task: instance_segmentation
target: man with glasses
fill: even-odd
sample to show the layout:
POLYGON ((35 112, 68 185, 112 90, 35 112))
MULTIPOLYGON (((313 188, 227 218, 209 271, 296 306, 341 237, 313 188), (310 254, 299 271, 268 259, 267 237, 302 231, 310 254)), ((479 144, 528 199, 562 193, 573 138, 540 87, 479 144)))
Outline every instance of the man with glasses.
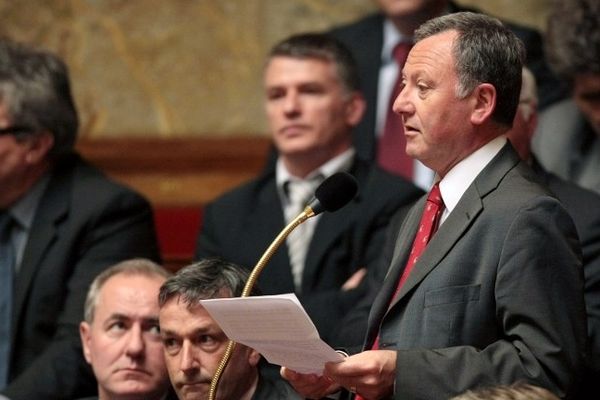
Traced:
POLYGON ((81 158, 73 149, 78 127, 78 117, 72 97, 66 65, 54 55, 5 40, 0 42, 0 393, 13 400, 76 398, 95 393, 96 384, 90 369, 83 359, 78 331, 87 289, 96 275, 109 266, 124 259, 143 257, 155 260, 159 257, 150 206, 146 200, 130 190, 111 181, 81 158))

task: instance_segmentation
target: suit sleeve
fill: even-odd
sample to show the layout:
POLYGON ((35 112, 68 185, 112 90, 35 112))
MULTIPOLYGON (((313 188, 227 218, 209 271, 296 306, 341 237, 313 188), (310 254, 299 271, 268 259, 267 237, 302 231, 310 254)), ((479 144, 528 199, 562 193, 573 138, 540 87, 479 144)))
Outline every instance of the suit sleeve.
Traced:
POLYGON ((585 318, 582 291, 583 282, 578 246, 571 220, 557 202, 536 203, 519 211, 512 222, 500 247, 500 256, 497 268, 494 295, 496 305, 497 335, 486 347, 458 346, 448 348, 399 350, 397 356, 397 372, 394 398, 447 398, 449 394, 457 394, 467 389, 483 385, 510 384, 520 379, 547 388, 564 398, 571 394, 585 355, 585 318))
POLYGON ((81 209, 71 209, 67 229, 78 230, 73 242, 60 244, 64 249, 66 263, 72 264, 66 285, 67 289, 60 314, 56 316, 58 322, 55 333, 51 341, 28 368, 15 378, 2 393, 12 400, 29 400, 33 399, 60 400, 82 397, 96 391, 96 383, 89 367, 83 358, 78 330, 78 326, 83 317, 83 305, 89 286, 96 275, 106 268, 120 261, 136 257, 146 257, 158 262, 160 261, 150 205, 139 196, 130 192, 123 192, 107 200, 100 209, 92 212, 83 211, 88 209, 84 202, 92 202, 97 205, 92 199, 78 199, 83 202, 81 209))

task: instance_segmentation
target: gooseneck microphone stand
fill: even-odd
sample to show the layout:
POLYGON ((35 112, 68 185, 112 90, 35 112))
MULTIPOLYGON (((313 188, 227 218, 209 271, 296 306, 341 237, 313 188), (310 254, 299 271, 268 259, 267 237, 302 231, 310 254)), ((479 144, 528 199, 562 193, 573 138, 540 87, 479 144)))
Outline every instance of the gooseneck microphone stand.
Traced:
MULTIPOLYGON (((275 252, 286 239, 291 232, 298 226, 308 219, 316 215, 311 206, 309 205, 283 229, 263 254, 252 270, 244 287, 240 297, 248 297, 250 294, 260 274, 275 252)), ((226 350, 213 376, 209 390, 209 400, 215 400, 217 387, 223 372, 227 365, 236 346, 236 341, 229 340, 226 350)))
MULTIPOLYGON (((279 234, 267 249, 252 270, 245 285, 240 297, 248 297, 252 290, 258 277, 275 252, 295 228, 308 219, 325 211, 333 212, 341 208, 353 199, 357 193, 358 187, 356 180, 352 175, 344 172, 339 172, 332 175, 323 181, 315 191, 315 198, 305 207, 303 211, 288 224, 279 234)), ((226 350, 213 376, 209 390, 209 400, 215 400, 218 383, 230 359, 236 344, 232 339, 228 343, 226 350)))

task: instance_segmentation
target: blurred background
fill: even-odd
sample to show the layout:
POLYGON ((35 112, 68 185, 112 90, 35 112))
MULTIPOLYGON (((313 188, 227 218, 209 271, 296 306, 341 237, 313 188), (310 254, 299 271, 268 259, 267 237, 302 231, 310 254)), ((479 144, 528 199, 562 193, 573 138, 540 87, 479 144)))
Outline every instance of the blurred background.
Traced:
MULTIPOLYGON (((82 121, 81 137, 162 137, 266 135, 266 128, 262 113, 261 69, 264 56, 271 45, 290 34, 305 31, 326 29, 334 25, 351 21, 376 9, 372 0, 21 0, 0 0, 0 11, 3 21, 0 27, 0 34, 48 48, 58 53, 70 67, 75 95, 82 121)), ((543 30, 550 0, 457 0, 461 4, 474 6, 490 14, 543 30)))

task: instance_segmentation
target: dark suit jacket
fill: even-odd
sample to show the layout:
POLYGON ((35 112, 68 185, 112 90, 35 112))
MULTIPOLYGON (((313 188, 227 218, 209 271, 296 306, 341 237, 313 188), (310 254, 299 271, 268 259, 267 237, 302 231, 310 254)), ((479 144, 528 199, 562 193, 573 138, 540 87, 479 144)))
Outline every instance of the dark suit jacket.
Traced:
MULTIPOLYGON (((356 198, 338 212, 321 214, 308 250, 303 276, 302 289, 299 298, 317 327, 323 339, 328 341, 340 317, 353 305, 360 294, 360 290, 341 292, 340 287, 359 268, 369 266, 377 257, 383 243, 384 231, 391 215, 402 205, 412 202, 423 192, 404 179, 390 175, 357 159, 351 171, 358 181, 359 192, 356 198)), ((277 191, 274 172, 270 171, 256 179, 224 195, 205 208, 203 228, 198 239, 196 258, 219 256, 247 267, 253 267, 270 244, 285 225, 283 211, 277 191)), ((284 245, 274 255, 259 278, 258 285, 264 294, 275 294, 295 292, 289 258, 284 245)))
POLYGON ((406 262, 425 202, 425 196, 410 210, 397 236, 384 283, 377 290, 369 317, 365 348, 371 348, 381 325, 380 348, 398 350, 397 373, 394 398, 407 400, 448 398, 471 388, 524 380, 547 388, 564 397, 573 390, 585 356, 586 330, 582 274, 579 246, 573 222, 563 207, 540 183, 534 172, 520 160, 510 145, 506 146, 476 178, 432 239, 389 309, 390 299, 406 262))
POLYGON ((261 375, 255 392, 251 400, 300 400, 304 398, 292 389, 290 385, 281 378, 275 379, 271 379, 261 375))
MULTIPOLYGON (((375 137, 376 110, 379 74, 381 63, 381 53, 383 45, 383 28, 384 18, 383 14, 373 14, 355 22, 335 28, 330 32, 351 50, 357 63, 363 93, 367 102, 367 109, 363 118, 359 124, 354 130, 354 144, 360 157, 367 160, 375 159, 377 149, 375 137)), ((566 96, 566 91, 562 86, 560 82, 551 72, 545 60, 543 52, 542 37, 537 31, 515 24, 505 23, 524 43, 527 51, 527 65, 532 71, 537 81, 540 104, 540 109, 566 96)), ((450 2, 450 12, 467 11, 473 11, 450 2)))
POLYGON ((585 189, 571 182, 562 179, 546 170, 534 159, 533 168, 543 181, 562 203, 573 219, 579 236, 583 255, 583 262, 585 282, 585 297, 588 327, 588 335, 590 343, 588 367, 584 384, 587 391, 581 393, 600 393, 600 195, 590 190, 585 189))
POLYGON ((69 399, 95 393, 96 383, 82 355, 78 326, 83 317, 84 300, 90 283, 100 271, 119 261, 135 257, 147 257, 158 261, 159 257, 150 204, 139 195, 111 181, 76 155, 65 157, 53 170, 49 184, 38 206, 15 284, 15 297, 13 313, 10 385, 1 393, 13 400, 69 399))

